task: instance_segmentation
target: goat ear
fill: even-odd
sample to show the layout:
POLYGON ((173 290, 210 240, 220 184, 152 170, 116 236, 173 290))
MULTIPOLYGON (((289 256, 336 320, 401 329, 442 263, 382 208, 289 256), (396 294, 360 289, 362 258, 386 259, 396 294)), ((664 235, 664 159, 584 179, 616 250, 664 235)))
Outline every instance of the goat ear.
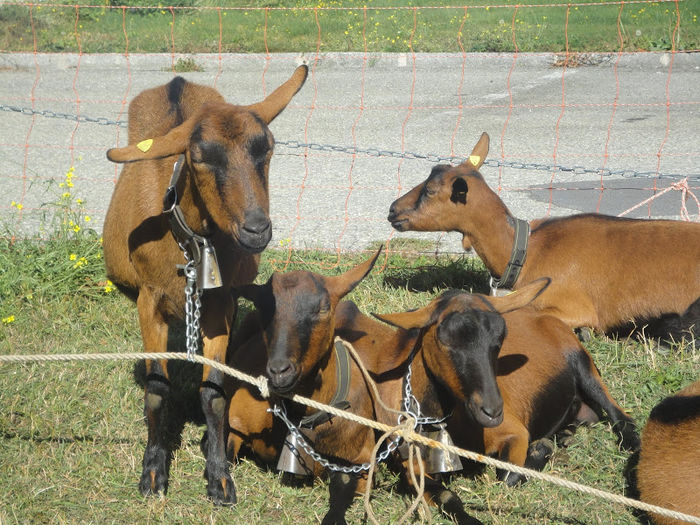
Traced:
POLYGON ((146 140, 120 148, 113 148, 107 151, 107 156, 110 161, 118 163, 132 162, 143 160, 161 158, 183 153, 185 152, 194 126, 195 119, 191 118, 169 131, 166 135, 146 140))
POLYGON ((341 275, 337 276, 324 277, 325 285, 329 292, 332 299, 337 302, 355 288, 359 283, 372 269, 382 251, 383 247, 381 245, 377 252, 367 260, 341 275))
POLYGON ((289 79, 270 94, 261 102, 248 106, 249 110, 257 114, 265 123, 269 124, 287 105, 293 96, 297 93, 304 83, 308 74, 308 66, 302 65, 297 68, 289 79))
POLYGON ((236 297, 242 297, 251 301, 255 303, 258 297, 260 290, 264 285, 248 284, 232 288, 232 294, 236 297))
POLYGON ((479 169, 484 162, 488 154, 490 141, 489 136, 486 132, 483 132, 481 136, 467 160, 463 164, 479 169))
POLYGON ((432 301, 430 304, 420 309, 411 311, 387 314, 381 314, 371 313, 374 317, 388 324, 407 330, 426 327, 434 323, 433 315, 436 309, 437 301, 432 301))
POLYGON ((499 297, 489 297, 489 301, 499 313, 506 313, 523 307, 529 304, 537 298, 551 283, 551 279, 547 277, 543 277, 538 279, 515 291, 507 295, 499 297))

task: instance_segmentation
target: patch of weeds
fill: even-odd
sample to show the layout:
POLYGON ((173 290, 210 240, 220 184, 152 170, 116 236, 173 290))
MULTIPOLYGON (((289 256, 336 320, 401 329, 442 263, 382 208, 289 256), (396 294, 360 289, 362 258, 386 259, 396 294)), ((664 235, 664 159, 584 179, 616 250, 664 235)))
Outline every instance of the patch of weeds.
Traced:
POLYGON ((197 63, 194 59, 190 57, 184 58, 180 57, 176 62, 172 69, 176 72, 180 73, 193 72, 203 72, 204 68, 197 63))
MULTIPOLYGON (((49 240, 17 238, 13 235, 0 237, 0 317, 6 325, 21 321, 24 315, 47 302, 74 300, 77 296, 85 298, 97 298, 114 291, 114 285, 105 278, 101 237, 92 227, 93 219, 86 212, 84 200, 76 195, 74 180, 75 169, 71 167, 66 173, 64 180, 57 185, 58 194, 54 200, 44 205, 46 212, 40 229, 49 240)), ((11 207, 21 211, 24 205, 13 201, 11 207)))

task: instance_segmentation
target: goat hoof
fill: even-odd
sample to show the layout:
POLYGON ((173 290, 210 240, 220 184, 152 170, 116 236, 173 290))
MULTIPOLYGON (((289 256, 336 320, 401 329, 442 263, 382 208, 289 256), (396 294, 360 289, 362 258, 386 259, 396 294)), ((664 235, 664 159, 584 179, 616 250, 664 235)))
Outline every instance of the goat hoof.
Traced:
POLYGON ((164 496, 167 494, 168 482, 167 476, 162 472, 157 469, 144 469, 139 484, 139 490, 142 495, 146 497, 160 495, 164 496))
POLYGON ((510 487, 514 487, 521 484, 525 482, 527 478, 524 476, 510 471, 497 469, 497 479, 505 483, 506 486, 510 487))
POLYGON ((613 426, 613 430, 619 435, 619 445, 626 450, 631 451, 639 450, 641 444, 635 425, 630 422, 618 422, 613 426))
POLYGON ((329 512, 322 520, 321 525, 347 525, 346 519, 342 516, 333 515, 329 512))
POLYGON ((237 499, 235 487, 233 481, 229 475, 224 475, 217 479, 210 479, 207 488, 207 494, 214 504, 220 506, 231 506, 237 504, 237 499))

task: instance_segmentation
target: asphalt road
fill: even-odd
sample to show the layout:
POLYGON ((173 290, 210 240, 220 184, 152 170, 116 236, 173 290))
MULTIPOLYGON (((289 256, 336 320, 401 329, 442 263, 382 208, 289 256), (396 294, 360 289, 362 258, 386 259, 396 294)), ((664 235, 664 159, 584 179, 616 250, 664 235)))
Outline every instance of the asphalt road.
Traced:
MULTIPOLYGON (((278 142, 271 166, 271 205, 274 233, 272 244, 347 250, 363 249, 369 242, 386 239, 393 233, 385 218, 391 201, 427 176, 439 157, 467 156, 483 130, 491 135, 490 163, 481 170, 515 215, 526 219, 594 210, 616 215, 688 176, 691 190, 700 196, 700 54, 671 54, 658 53, 591 55, 575 67, 556 65, 560 58, 550 54, 374 55, 332 53, 319 55, 193 55, 204 71, 181 74, 189 80, 216 86, 230 102, 245 104, 259 100, 287 78, 301 60, 308 62, 312 74, 292 103, 270 126, 278 142)), ((124 122, 128 102, 142 89, 170 81, 175 55, 58 55, 0 54, 0 185, 0 221, 23 233, 36 233, 63 188, 58 187, 69 167, 74 166, 73 195, 83 198, 93 227, 100 228, 119 169, 105 158, 106 149, 126 142, 124 122), (22 203, 21 217, 11 202, 22 203)), ((681 192, 672 190, 627 216, 680 217, 681 192)), ((437 241, 441 251, 460 251, 459 235, 403 234, 437 241)), ((698 208, 691 197, 687 209, 697 219, 698 208)))

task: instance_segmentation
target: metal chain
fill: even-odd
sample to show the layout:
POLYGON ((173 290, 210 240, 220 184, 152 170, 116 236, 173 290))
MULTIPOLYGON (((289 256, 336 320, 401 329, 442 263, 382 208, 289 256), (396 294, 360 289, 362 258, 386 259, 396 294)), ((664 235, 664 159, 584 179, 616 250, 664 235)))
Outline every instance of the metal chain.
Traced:
POLYGON ((198 350, 200 332, 200 313, 201 305, 200 294, 196 287, 197 270, 194 261, 190 260, 185 249, 183 253, 187 262, 184 268, 184 272, 186 279, 185 294, 186 298, 185 307, 186 335, 186 347, 188 359, 192 361, 198 350))
MULTIPOLYGON (((580 174, 592 174, 605 177, 618 176, 628 178, 682 179, 687 177, 689 180, 700 181, 700 175, 670 174, 657 173, 656 171, 638 171, 630 169, 588 168, 581 166, 567 166, 488 159, 482 164, 492 167, 502 167, 534 171, 543 171, 551 173, 558 172, 580 174)), ((467 157, 455 156, 445 156, 434 154, 425 154, 410 152, 400 152, 375 148, 362 148, 312 143, 304 143, 297 141, 277 141, 276 143, 292 149, 302 149, 306 148, 316 151, 340 152, 354 154, 358 153, 376 157, 389 157, 413 160, 423 160, 433 163, 463 163, 467 157)))
POLYGON ((49 110, 37 110, 32 108, 12 106, 8 105, 0 104, 0 110, 20 113, 24 115, 37 115, 49 118, 56 118, 79 122, 84 122, 93 123, 101 125, 117 125, 123 127, 127 127, 127 122, 110 120, 104 117, 98 117, 98 118, 80 115, 56 112, 49 110))
MULTIPOLYGON (((405 412, 411 416, 416 421, 416 427, 423 425, 436 425, 444 422, 452 415, 450 414, 439 419, 428 416, 421 416, 421 408, 419 402, 412 392, 411 382, 412 374, 412 366, 409 362, 405 379, 404 396, 403 403, 405 412)), ((402 424, 405 417, 402 413, 398 418, 398 423, 402 424)))
MULTIPOLYGON (((581 166, 566 166, 488 159, 483 163, 490 167, 498 167, 555 173, 591 174, 604 177, 645 178, 670 179, 679 180, 685 178, 694 181, 700 181, 700 174, 686 174, 660 173, 652 170, 646 171, 638 171, 630 169, 588 168, 581 166)), ((412 160, 423 160, 433 163, 461 163, 465 161, 466 157, 393 151, 374 148, 362 148, 337 145, 314 143, 305 143, 293 140, 291 141, 277 141, 276 144, 292 149, 305 149, 352 154, 362 154, 372 157, 388 157, 412 160)), ((37 115, 49 118, 57 118, 80 122, 126 127, 128 122, 112 120, 102 117, 91 117, 23 107, 0 104, 0 110, 20 113, 26 115, 37 115)))
MULTIPOLYGON (((372 464, 371 462, 350 466, 338 465, 327 460, 311 447, 306 438, 292 422, 288 419, 284 405, 275 404, 273 408, 268 409, 269 412, 277 416, 285 423, 288 428, 290 433, 294 435, 303 450, 316 462, 326 469, 347 474, 359 474, 370 469, 372 464)), ((398 447, 402 437, 398 436, 387 445, 386 449, 378 454, 376 460, 377 463, 386 460, 391 453, 398 447)))

